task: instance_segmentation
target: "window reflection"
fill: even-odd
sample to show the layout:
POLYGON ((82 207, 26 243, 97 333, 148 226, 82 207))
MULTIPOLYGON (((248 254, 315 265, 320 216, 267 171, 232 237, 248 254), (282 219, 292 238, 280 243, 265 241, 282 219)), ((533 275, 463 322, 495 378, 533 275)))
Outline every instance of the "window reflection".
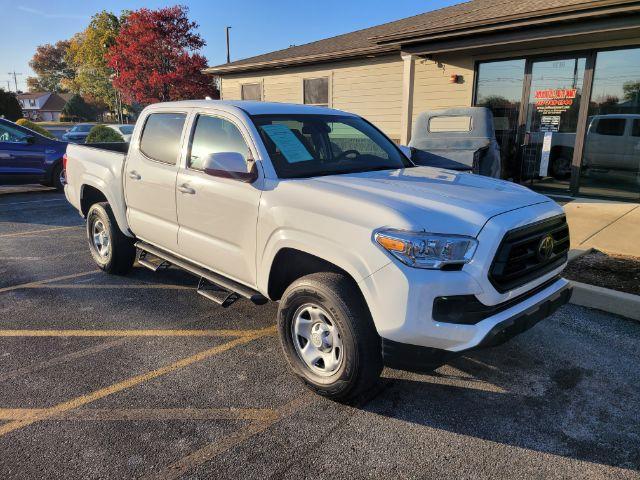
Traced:
POLYGON ((623 50, 599 52, 596 58, 592 91, 589 107, 588 127, 585 139, 581 171, 580 193, 622 197, 637 200, 640 196, 640 137, 639 133, 640 115, 640 49, 627 49, 623 50))
POLYGON ((525 59, 480 63, 478 67, 478 75, 476 95, 476 105, 489 108, 493 112, 496 140, 500 146, 504 178, 514 179, 518 176, 517 149, 516 137, 518 125, 517 125, 525 73, 525 59))

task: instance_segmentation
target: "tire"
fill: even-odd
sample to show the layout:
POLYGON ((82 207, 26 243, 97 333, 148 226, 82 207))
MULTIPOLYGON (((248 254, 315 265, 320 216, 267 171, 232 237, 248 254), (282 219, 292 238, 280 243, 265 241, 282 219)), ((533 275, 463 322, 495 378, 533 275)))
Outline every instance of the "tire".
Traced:
POLYGON ((278 330, 283 351, 292 370, 309 388, 319 394, 337 401, 354 401, 376 385, 383 367, 381 342, 368 309, 357 286, 352 279, 338 273, 323 272, 305 276, 292 283, 285 291, 279 304, 278 315, 278 330), (328 348, 325 341, 331 344, 331 352, 321 353, 324 357, 312 366, 303 358, 302 347, 307 346, 314 351, 320 351, 317 347, 328 348), (296 326, 310 325, 305 335, 296 335, 296 326), (325 363, 324 358, 330 359, 325 363))
POLYGON ((64 184, 62 180, 63 178, 63 173, 62 164, 57 164, 53 169, 52 173, 51 186, 55 188, 59 192, 64 190, 64 184))
POLYGON ((110 206, 107 202, 93 204, 87 213, 86 231, 92 257, 98 266, 107 273, 121 275, 126 274, 132 267, 135 260, 136 252, 133 239, 126 236, 120 231, 110 206))
POLYGON ((567 157, 561 155, 552 161, 550 167, 552 177, 559 180, 565 180, 570 178, 571 174, 571 160, 567 157))

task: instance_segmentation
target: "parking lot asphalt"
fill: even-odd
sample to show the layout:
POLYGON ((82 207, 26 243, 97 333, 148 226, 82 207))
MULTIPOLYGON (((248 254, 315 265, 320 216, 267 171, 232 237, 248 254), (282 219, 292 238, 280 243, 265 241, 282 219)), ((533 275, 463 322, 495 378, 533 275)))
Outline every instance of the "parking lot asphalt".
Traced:
POLYGON ((139 267, 126 277, 110 276, 96 270, 86 245, 82 220, 58 193, 27 187, 0 187, 0 478, 492 478, 640 478, 640 324, 602 313, 568 305, 524 334, 499 347, 465 355, 427 376, 385 369, 380 388, 356 406, 344 406, 310 394, 289 372, 274 331, 276 304, 257 307, 243 299, 226 310, 195 294, 196 279, 175 269, 154 273, 139 267))

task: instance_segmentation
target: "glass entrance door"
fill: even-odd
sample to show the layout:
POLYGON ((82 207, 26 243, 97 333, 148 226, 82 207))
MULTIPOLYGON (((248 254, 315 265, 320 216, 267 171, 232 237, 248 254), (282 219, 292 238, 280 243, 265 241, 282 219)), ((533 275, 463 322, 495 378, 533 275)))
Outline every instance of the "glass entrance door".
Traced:
POLYGON ((526 184, 546 189, 558 190, 564 193, 569 193, 571 169, 585 69, 586 57, 571 57, 560 59, 533 61, 528 66, 530 84, 525 86, 525 95, 529 98, 524 106, 522 131, 519 156, 521 181, 526 184))

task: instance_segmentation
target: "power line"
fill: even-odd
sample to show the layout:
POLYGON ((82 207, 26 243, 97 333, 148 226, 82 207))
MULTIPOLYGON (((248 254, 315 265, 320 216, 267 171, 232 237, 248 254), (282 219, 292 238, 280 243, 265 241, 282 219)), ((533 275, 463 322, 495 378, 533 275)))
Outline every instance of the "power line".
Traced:
POLYGON ((13 72, 8 72, 8 75, 13 76, 15 88, 16 93, 18 92, 17 77, 23 75, 23 73, 16 73, 15 69, 13 72))

